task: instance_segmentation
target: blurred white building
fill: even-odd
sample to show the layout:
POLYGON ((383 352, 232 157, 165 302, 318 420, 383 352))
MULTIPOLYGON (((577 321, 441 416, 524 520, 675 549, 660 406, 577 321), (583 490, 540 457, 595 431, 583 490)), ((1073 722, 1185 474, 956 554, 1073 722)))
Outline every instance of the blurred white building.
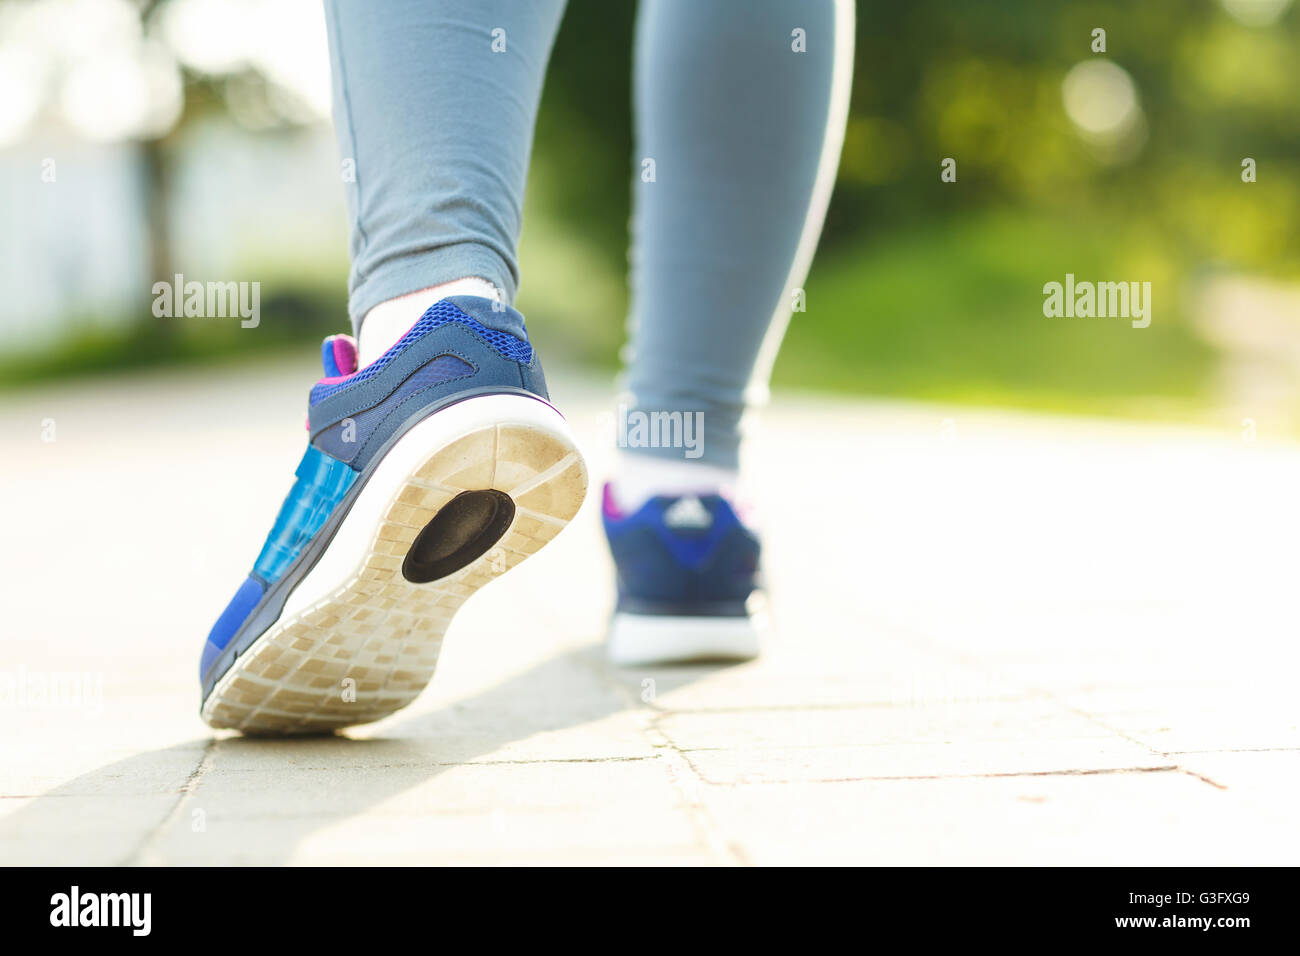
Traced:
POLYGON ((173 268, 194 280, 251 281, 344 268, 346 224, 339 161, 328 123, 329 83, 322 8, 318 0, 163 0, 146 28, 139 20, 144 5, 122 0, 5 0, 0 3, 0 293, 0 351, 37 349, 76 328, 132 320, 157 279, 150 264, 149 175, 142 143, 166 135, 168 231, 173 268), (204 84, 212 109, 186 113, 186 80, 204 84))

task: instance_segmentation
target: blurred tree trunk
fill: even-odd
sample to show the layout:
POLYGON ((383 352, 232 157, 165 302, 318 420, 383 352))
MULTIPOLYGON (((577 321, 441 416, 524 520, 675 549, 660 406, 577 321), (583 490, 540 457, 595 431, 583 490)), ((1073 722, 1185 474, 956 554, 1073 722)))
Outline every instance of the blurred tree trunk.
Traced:
MULTIPOLYGON (((159 281, 172 283, 174 275, 171 246, 169 189, 170 183, 168 160, 162 140, 154 139, 140 144, 145 180, 145 215, 147 235, 149 288, 144 311, 141 316, 142 325, 152 328, 154 335, 166 338, 174 334, 175 318, 155 317, 152 310, 153 299, 152 286, 159 281)), ((174 310, 178 303, 173 303, 174 310)))
MULTIPOLYGON (((170 166, 163 139, 149 139, 140 144, 145 183, 145 216, 149 279, 144 311, 140 315, 141 330, 150 331, 160 346, 175 335, 175 310, 172 318, 153 316, 153 284, 160 281, 171 283, 174 276, 170 224, 170 166)), ((140 4, 140 20, 145 34, 149 32, 151 19, 164 0, 144 0, 140 4)), ((174 311, 178 303, 173 303, 174 311)))

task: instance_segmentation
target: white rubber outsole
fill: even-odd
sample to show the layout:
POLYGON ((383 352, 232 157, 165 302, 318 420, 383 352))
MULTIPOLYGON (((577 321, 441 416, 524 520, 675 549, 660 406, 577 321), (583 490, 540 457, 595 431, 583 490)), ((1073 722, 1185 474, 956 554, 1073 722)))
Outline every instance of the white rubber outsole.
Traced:
POLYGON ((748 660, 759 656, 764 623, 762 616, 725 617, 664 616, 616 613, 611 624, 606 651, 610 660, 619 666, 636 666, 678 664, 718 660, 748 660))
POLYGON ((441 411, 412 427, 387 453, 362 490, 322 556, 289 596, 279 619, 238 658, 206 699, 201 715, 213 727, 269 734, 318 733, 381 719, 415 700, 434 674, 444 634, 455 612, 474 592, 537 551, 563 529, 582 504, 588 482, 585 464, 566 422, 549 404, 522 395, 490 395, 469 399, 441 411), (515 514, 505 533, 486 553, 445 578, 422 584, 408 582, 400 569, 411 544, 444 505, 461 492, 491 489, 506 493, 514 502, 515 514))

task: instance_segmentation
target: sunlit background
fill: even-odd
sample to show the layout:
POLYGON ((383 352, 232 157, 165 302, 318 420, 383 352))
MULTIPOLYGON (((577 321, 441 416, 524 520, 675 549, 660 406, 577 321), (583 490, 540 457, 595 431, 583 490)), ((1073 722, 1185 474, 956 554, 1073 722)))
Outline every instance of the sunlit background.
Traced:
POLYGON ((746 450, 773 626, 760 660, 737 666, 622 670, 602 661, 616 578, 600 524, 599 482, 618 472, 612 393, 627 310, 627 230, 637 162, 630 136, 632 1, 570 0, 544 95, 525 214, 520 305, 593 479, 584 509, 552 546, 458 611, 430 692, 394 720, 335 739, 287 742, 212 737, 196 713, 198 650, 276 516, 303 448, 303 405, 319 372, 318 337, 347 328, 345 190, 333 134, 321 0, 0 0, 0 529, 0 742, 0 861, 74 864, 692 862, 1275 865, 1300 858, 1292 794, 1298 752, 1295 550, 1300 524, 1300 14, 1292 0, 873 0, 859 4, 852 113, 823 243, 776 369, 776 396, 746 450), (261 283, 261 321, 153 315, 152 285, 179 273, 197 281, 261 283), (1043 286, 1065 278, 1152 284, 1152 320, 1045 317, 1043 286), (71 705, 34 690, 67 675, 98 690, 71 705))
MULTIPOLYGON (((834 200, 817 262, 776 371, 777 385, 1095 414, 1195 420, 1234 428, 1245 416, 1277 434, 1300 435, 1300 84, 1296 80, 1300 22, 1291 0, 1160 0, 1135 2, 861 2, 852 111, 834 200), (1150 281, 1154 320, 1146 330, 1116 320, 1044 318, 1042 286, 1067 274, 1096 281, 1150 281), (957 182, 941 182, 941 161, 957 161, 957 182), (1106 52, 1092 52, 1096 28, 1106 30, 1106 52), (1245 159, 1254 159, 1256 182, 1242 182, 1245 159)), ((293 349, 345 325, 346 228, 339 160, 329 125, 330 91, 320 0, 0 0, 0 387, 165 363, 235 361, 250 352, 293 349), (179 272, 196 279, 262 283, 262 323, 254 330, 226 320, 153 317, 151 284, 179 272)), ((546 355, 601 369, 616 368, 626 309, 626 237, 633 170, 629 70, 634 4, 572 0, 556 49, 542 108, 525 220, 521 305, 546 355)))

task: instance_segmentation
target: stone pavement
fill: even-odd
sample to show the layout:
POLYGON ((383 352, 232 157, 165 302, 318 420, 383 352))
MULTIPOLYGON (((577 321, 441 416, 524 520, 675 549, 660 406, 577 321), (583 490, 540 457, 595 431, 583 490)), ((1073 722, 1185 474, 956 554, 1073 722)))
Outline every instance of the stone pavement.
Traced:
MULTIPOLYGON (((763 661, 740 666, 618 671, 603 661, 598 643, 612 597, 594 503, 547 551, 472 599, 452 627, 434 684, 409 711, 336 739, 276 741, 212 735, 197 717, 196 660, 203 635, 253 559, 301 454, 301 417, 311 364, 259 361, 236 369, 154 373, 23 392, 0 399, 4 608, 0 652, 0 863, 331 863, 1008 863, 1229 864, 1296 863, 1300 846, 1294 806, 1300 751, 1295 692, 1300 448, 1261 435, 992 413, 934 406, 777 397, 753 451, 754 496, 765 523, 776 633, 763 661)), ((558 399, 604 474, 609 423, 602 383, 553 372, 558 399)))

